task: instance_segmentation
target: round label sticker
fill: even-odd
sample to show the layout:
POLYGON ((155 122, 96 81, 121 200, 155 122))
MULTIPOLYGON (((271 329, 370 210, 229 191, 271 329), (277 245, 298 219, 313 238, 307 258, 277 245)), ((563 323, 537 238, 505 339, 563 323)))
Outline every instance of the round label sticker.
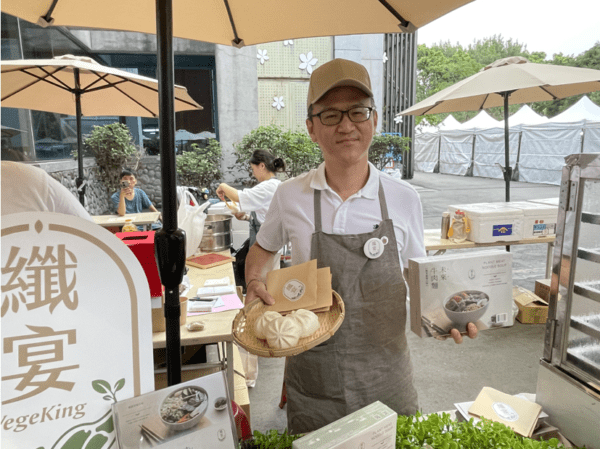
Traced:
POLYGON ((303 295, 306 289, 304 283, 296 279, 292 279, 287 282, 284 286, 283 290, 283 294, 288 300, 292 301, 296 301, 300 299, 303 295))
POLYGON ((519 416, 517 412, 509 405, 501 402, 495 402, 491 405, 496 414, 503 420, 513 422, 518 420, 519 416))
POLYGON ((379 257, 383 254, 384 247, 388 242, 388 238, 384 236, 381 239, 377 238, 372 238, 367 241, 364 246, 364 252, 367 257, 371 259, 375 259, 379 257))

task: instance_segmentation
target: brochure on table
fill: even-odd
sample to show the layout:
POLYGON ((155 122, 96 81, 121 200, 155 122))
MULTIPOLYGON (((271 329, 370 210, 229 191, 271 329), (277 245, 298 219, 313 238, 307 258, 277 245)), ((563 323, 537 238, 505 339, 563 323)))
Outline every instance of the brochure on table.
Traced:
POLYGON ((150 294, 145 274, 136 256, 122 241, 105 229, 88 220, 64 214, 30 212, 2 216, 2 303, 1 320, 3 349, 1 361, 2 379, 2 447, 19 448, 116 447, 116 436, 112 423, 112 403, 154 390, 150 294))
POLYGON ((226 378, 223 370, 215 373, 113 404, 114 422, 120 449, 140 449, 156 447, 163 449, 173 449, 205 447, 213 449, 224 448, 232 449, 236 447, 237 441, 236 429, 231 406, 231 401, 226 389, 226 378))

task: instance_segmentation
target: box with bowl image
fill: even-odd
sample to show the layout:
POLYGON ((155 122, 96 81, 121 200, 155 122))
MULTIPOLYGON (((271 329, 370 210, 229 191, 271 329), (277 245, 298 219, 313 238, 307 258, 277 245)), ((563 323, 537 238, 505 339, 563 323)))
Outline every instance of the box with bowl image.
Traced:
POLYGON ((512 254, 499 250, 488 250, 447 255, 416 258, 409 260, 409 279, 411 330, 421 337, 439 337, 448 335, 451 329, 455 328, 465 334, 468 322, 475 323, 480 331, 493 328, 513 326, 512 299, 512 254))
POLYGON ((136 449, 158 447, 168 449, 198 447, 198 442, 202 440, 202 447, 235 449, 237 445, 237 434, 229 396, 227 392, 224 370, 166 388, 117 402, 112 405, 115 428, 120 449, 136 449))

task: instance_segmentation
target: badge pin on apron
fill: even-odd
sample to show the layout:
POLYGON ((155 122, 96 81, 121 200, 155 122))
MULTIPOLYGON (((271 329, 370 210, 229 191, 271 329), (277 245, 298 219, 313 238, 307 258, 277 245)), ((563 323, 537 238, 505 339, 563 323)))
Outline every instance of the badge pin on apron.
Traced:
POLYGON ((371 259, 375 259, 380 257, 384 251, 384 247, 388 242, 388 238, 384 236, 380 239, 375 237, 370 239, 365 243, 364 248, 364 252, 367 257, 371 259))

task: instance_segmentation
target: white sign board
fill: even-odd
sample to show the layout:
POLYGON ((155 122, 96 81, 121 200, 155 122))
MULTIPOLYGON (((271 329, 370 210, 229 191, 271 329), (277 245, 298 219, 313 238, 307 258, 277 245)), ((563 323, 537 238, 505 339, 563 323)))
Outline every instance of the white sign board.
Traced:
POLYGON ((2 281, 0 304, 1 316, 2 358, 1 372, 2 388, 2 448, 19 448, 67 449, 87 447, 102 448, 116 447, 111 405, 115 402, 154 390, 150 295, 143 269, 130 249, 111 233, 90 221, 68 215, 35 212, 3 216, 1 237, 2 281))

